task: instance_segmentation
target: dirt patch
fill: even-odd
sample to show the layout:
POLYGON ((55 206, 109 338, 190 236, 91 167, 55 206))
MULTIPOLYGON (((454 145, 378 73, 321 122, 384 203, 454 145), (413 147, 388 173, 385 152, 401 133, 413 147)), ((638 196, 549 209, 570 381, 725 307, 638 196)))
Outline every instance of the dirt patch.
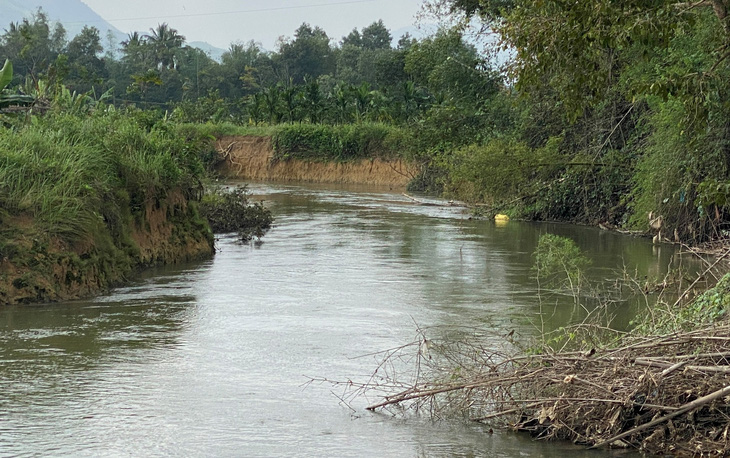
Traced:
POLYGON ((219 167, 219 172, 225 177, 267 181, 295 181, 299 182, 355 184, 383 186, 394 188, 405 188, 407 184, 416 174, 415 166, 402 160, 385 160, 377 158, 343 162, 322 162, 295 160, 275 161, 270 137, 233 136, 220 138, 215 145, 224 158, 219 167))
POLYGON ((152 200, 146 203, 144 213, 144 220, 133 228, 131 236, 139 251, 138 265, 149 266, 171 263, 181 262, 210 255, 212 251, 212 246, 209 238, 205 236, 203 228, 191 228, 188 224, 196 218, 191 212, 187 201, 180 191, 169 193, 164 201, 152 200))

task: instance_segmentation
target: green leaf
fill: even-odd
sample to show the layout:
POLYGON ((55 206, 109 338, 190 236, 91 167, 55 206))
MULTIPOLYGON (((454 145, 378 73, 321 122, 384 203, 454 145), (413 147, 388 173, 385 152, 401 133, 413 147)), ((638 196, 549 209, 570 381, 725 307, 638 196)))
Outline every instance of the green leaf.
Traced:
POLYGON ((6 95, 4 94, 0 94, 0 109, 12 105, 19 105, 23 106, 32 104, 35 101, 34 97, 28 95, 14 94, 10 94, 6 95))
POLYGON ((12 81, 13 75, 13 68, 12 63, 7 58, 4 65, 0 71, 0 92, 12 81))

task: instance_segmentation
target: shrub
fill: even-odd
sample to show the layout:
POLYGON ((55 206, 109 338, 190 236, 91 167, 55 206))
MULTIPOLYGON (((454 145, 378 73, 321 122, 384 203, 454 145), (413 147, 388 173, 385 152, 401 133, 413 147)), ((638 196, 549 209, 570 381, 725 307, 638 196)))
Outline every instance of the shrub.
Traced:
POLYGON ((222 188, 213 189, 205 194, 200 205, 200 214, 207 219, 213 231, 217 233, 231 233, 236 232, 244 243, 249 242, 253 237, 260 238, 271 228, 273 221, 272 213, 260 202, 250 203, 246 187, 237 187, 230 190, 222 188))
POLYGON ((493 139, 484 146, 473 145, 458 150, 447 166, 450 170, 450 180, 448 188, 456 197, 469 201, 476 201, 493 203, 528 195, 535 188, 551 175, 558 165, 558 150, 559 138, 552 139, 544 148, 531 149, 523 142, 509 138, 493 139))
POLYGON ((581 289, 585 281, 585 270, 590 265, 590 261, 572 239, 550 234, 543 234, 540 238, 534 254, 535 260, 534 267, 538 280, 543 280, 556 287, 569 289, 577 300, 581 289))

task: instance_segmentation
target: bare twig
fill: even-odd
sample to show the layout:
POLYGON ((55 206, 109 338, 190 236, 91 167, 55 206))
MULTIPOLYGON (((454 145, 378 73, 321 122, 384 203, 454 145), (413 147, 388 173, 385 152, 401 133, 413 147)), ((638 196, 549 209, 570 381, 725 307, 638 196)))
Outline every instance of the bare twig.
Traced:
POLYGON ((730 394, 730 385, 723 387, 723 388, 691 402, 672 413, 661 417, 644 424, 612 437, 604 441, 598 443, 591 447, 593 449, 601 447, 642 431, 651 427, 665 422, 683 414, 703 406, 715 400, 730 394))

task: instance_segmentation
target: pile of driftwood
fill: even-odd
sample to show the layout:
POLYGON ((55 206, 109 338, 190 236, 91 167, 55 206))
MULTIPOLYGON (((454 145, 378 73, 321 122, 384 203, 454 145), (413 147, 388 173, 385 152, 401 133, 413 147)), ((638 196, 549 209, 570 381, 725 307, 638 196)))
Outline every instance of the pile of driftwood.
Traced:
POLYGON ((552 351, 549 346, 534 348, 531 354, 515 349, 516 358, 505 352, 488 349, 495 343, 479 346, 465 342, 440 346, 421 335, 417 342, 386 354, 377 374, 361 390, 379 389, 388 391, 383 400, 367 409, 425 409, 437 417, 461 412, 474 421, 487 422, 499 421, 543 439, 564 439, 593 448, 604 447, 636 448, 649 453, 698 456, 726 455, 730 449, 730 324, 725 323, 704 329, 663 336, 617 339, 613 347, 576 352, 552 351), (407 384, 390 377, 385 369, 395 367, 394 360, 406 358, 406 352, 417 366, 407 384))

